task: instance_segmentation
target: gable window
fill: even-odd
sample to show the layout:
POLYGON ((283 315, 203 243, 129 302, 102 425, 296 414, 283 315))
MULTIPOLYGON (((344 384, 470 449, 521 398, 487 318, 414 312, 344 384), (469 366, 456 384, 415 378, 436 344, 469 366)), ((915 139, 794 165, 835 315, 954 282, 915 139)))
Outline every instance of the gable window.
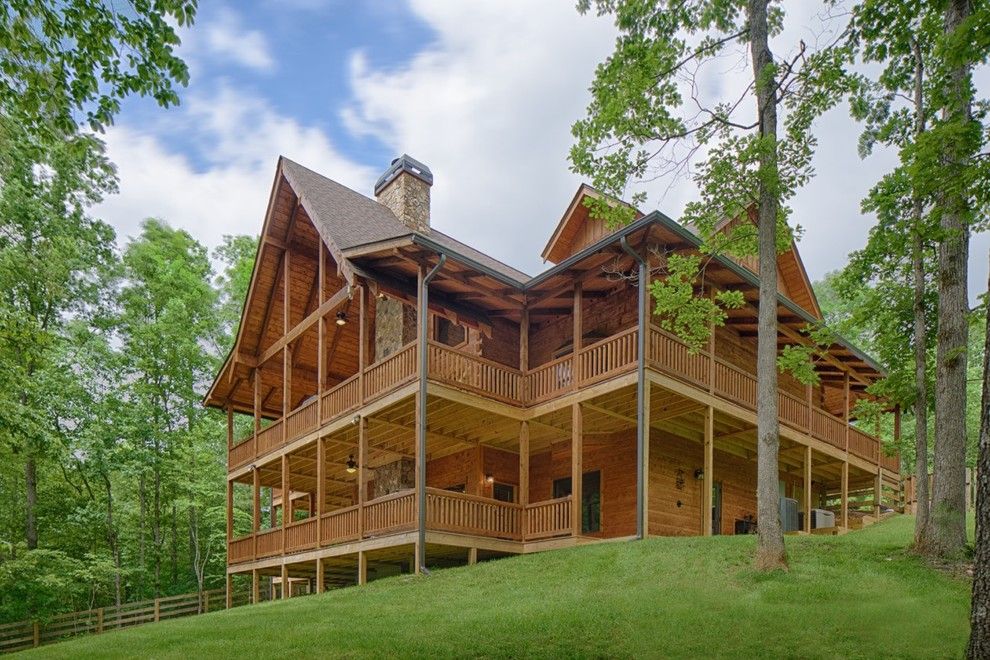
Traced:
MULTIPOLYGON (((600 471, 583 473, 582 482, 582 533, 596 533, 601 531, 601 501, 600 492, 601 478, 600 471)), ((572 494, 572 480, 570 476, 554 480, 552 494, 554 499, 572 494)))

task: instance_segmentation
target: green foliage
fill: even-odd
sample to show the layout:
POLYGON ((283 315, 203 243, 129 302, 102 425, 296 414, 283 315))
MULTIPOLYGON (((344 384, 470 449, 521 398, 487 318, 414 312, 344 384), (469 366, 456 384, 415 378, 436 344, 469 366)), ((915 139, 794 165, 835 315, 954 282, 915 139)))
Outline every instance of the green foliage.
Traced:
POLYGON ((702 258, 696 255, 685 255, 671 254, 666 259, 666 272, 664 277, 652 281, 649 286, 654 302, 654 312, 661 327, 683 339, 691 351, 695 352, 705 347, 712 327, 725 325, 726 309, 739 308, 745 303, 741 291, 720 291, 713 298, 695 295, 695 284, 698 279, 702 258))
POLYGON ((160 0, 129 3, 120 7, 104 0, 8 0, 0 9, 0 114, 18 121, 28 133, 60 136, 74 133, 79 122, 98 132, 111 123, 123 98, 130 94, 148 95, 165 107, 179 102, 173 83, 187 84, 188 76, 186 65, 173 53, 180 41, 173 25, 184 26, 192 24, 197 5, 197 0, 160 0))

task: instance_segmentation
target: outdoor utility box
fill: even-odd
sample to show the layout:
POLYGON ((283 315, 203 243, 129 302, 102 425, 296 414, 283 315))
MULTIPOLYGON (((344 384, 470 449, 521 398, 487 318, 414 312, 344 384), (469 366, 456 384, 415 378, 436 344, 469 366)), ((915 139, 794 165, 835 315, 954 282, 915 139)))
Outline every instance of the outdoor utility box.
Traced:
POLYGON ((780 518, 783 532, 799 531, 800 527, 798 512, 798 501, 792 498, 780 498, 780 518))
POLYGON ((811 514, 812 514, 811 527, 814 529, 835 527, 835 515, 832 511, 821 509, 812 509, 811 514))

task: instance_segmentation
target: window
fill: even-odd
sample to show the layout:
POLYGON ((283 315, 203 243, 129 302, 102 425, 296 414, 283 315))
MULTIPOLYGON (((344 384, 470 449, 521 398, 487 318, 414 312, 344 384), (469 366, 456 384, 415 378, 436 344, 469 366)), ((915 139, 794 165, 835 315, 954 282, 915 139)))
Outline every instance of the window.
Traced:
POLYGON ((454 485, 446 487, 444 490, 451 492, 464 493, 466 485, 462 483, 460 484, 454 485))
MULTIPOLYGON (((601 480, 600 471, 583 473, 582 482, 582 533, 596 533, 601 531, 601 505, 600 488, 601 480)), ((572 481, 570 476, 554 480, 552 494, 554 499, 572 494, 572 481)))
POLYGON ((466 340, 466 330, 464 326, 458 325, 443 317, 436 317, 435 330, 435 339, 440 343, 453 347, 461 346, 466 340))
POLYGON ((511 503, 515 501, 515 488, 513 485, 498 483, 493 483, 493 498, 498 501, 511 503))

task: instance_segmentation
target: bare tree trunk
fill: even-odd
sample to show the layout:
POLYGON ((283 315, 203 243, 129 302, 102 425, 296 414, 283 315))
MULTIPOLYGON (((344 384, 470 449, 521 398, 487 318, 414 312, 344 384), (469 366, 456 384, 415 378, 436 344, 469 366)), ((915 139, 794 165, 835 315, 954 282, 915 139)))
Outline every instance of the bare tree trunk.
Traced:
POLYGON ((156 464, 154 470, 154 480, 153 515, 152 527, 153 537, 154 585, 154 593, 155 597, 160 597, 161 559, 161 550, 163 543, 161 527, 161 480, 160 469, 157 463, 158 457, 156 448, 156 464))
POLYGON ((25 539, 28 550, 36 549, 38 545, 38 535, 36 514, 37 500, 37 470, 36 459, 32 450, 29 447, 25 455, 25 465, 24 469, 25 479, 26 506, 25 513, 25 539))
MULTIPOLYGON (((936 401, 934 479, 929 530, 924 548, 932 556, 942 558, 958 555, 966 544, 965 509, 966 407, 968 320, 967 270, 969 237, 965 191, 943 190, 939 198, 942 236, 938 248, 939 274, 938 335, 936 365, 936 401)), ((971 121, 969 93, 969 67, 964 64, 952 69, 947 86, 945 121, 971 121)), ((945 33, 953 34, 969 14, 971 0, 951 0, 947 5, 945 16, 945 33)), ((960 152, 961 145, 954 140, 944 146, 943 162, 950 175, 966 166, 967 155, 960 152)))
POLYGON ((778 463, 779 445, 777 367, 777 259, 776 238, 779 201, 778 197, 776 144, 777 118, 775 76, 769 75, 773 68, 773 57, 768 44, 767 0, 749 0, 748 11, 751 51, 756 89, 760 139, 765 141, 760 157, 758 222, 759 268, 760 272, 757 365, 757 458, 758 464, 757 487, 758 541, 756 565, 759 570, 770 570, 787 567, 786 550, 779 516, 778 463))
POLYGON ((990 658, 990 499, 990 425, 990 300, 984 308, 987 314, 984 347, 981 416, 977 470, 976 519, 976 530, 973 586, 971 612, 971 633, 967 650, 967 657, 973 659, 990 658))
MULTIPOLYGON (((928 458, 927 416, 928 408, 927 379, 927 330, 924 299, 926 286, 922 226, 924 210, 923 200, 915 195, 913 203, 912 261, 914 298, 913 303, 914 322, 913 335, 915 366, 915 402, 914 406, 916 463, 916 499, 915 544, 918 549, 922 549, 925 542, 929 517, 928 458)), ((923 95, 923 60, 919 43, 915 41, 913 48, 915 60, 915 87, 914 91, 915 113, 915 134, 920 137, 925 130, 925 111, 923 95)))

